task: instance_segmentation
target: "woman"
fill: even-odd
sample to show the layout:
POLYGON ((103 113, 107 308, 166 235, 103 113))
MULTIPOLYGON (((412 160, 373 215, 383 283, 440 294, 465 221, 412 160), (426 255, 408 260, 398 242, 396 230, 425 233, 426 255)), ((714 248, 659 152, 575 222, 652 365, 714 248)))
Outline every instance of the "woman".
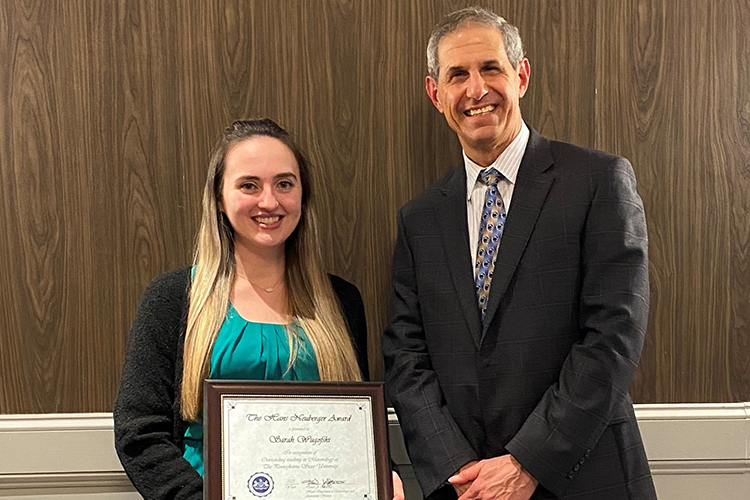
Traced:
MULTIPOLYGON (((121 384, 114 411, 116 448, 125 470, 139 492, 147 499, 201 499, 203 466, 201 413, 203 379, 210 378, 266 380, 311 380, 358 381, 367 371, 365 314, 359 291, 352 284, 322 272, 308 162, 290 135, 270 119, 238 121, 229 126, 214 150, 204 191, 202 219, 198 235, 193 267, 166 273, 154 280, 145 291, 130 335, 121 384)), ((394 473, 395 498, 403 498, 402 485, 394 473)))

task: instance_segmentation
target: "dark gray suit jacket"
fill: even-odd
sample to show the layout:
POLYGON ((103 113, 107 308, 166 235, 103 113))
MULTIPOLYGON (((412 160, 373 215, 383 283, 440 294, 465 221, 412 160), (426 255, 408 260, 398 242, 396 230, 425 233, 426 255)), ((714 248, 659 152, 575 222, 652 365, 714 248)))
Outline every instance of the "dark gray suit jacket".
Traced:
POLYGON ((452 487, 444 487, 446 479, 468 461, 511 453, 540 483, 533 498, 630 499, 656 498, 628 390, 643 344, 649 305, 646 222, 631 165, 623 158, 546 139, 532 130, 518 175, 496 263, 485 322, 481 322, 473 281, 473 265, 468 242, 465 169, 457 168, 400 209, 397 234, 393 263, 392 317, 383 339, 387 390, 398 415, 415 472, 425 495, 445 493, 455 498, 452 487))

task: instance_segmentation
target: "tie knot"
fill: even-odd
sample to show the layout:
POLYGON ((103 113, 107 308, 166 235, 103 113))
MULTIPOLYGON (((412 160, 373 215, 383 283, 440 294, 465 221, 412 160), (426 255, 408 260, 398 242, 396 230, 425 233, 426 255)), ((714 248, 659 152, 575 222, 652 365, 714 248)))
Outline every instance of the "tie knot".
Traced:
POLYGON ((488 168, 480 172, 479 176, 482 182, 489 187, 496 187, 500 179, 501 175, 495 168, 488 168))

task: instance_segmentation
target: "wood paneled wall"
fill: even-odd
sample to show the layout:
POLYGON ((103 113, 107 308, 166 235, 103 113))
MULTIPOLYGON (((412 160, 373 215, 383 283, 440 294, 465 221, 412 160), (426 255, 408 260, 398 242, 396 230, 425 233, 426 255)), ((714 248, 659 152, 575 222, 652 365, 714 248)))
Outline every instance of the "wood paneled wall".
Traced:
POLYGON ((599 2, 597 26, 607 25, 609 30, 597 29, 596 82, 596 147, 624 155, 633 161, 646 210, 649 229, 651 300, 649 332, 641 364, 632 391, 642 401, 747 401, 750 396, 750 28, 750 1, 705 2, 700 0, 679 1, 631 1, 599 2))
MULTIPOLYGON (((0 272, 0 413, 110 411, 117 387, 127 333, 143 288, 158 272, 189 264, 209 152, 221 129, 234 118, 270 116, 294 133, 316 165, 317 198, 324 220, 324 251, 330 270, 358 284, 367 303, 372 376, 381 377, 379 338, 387 317, 390 258, 398 207, 461 160, 457 139, 424 95, 424 49, 430 28, 443 14, 469 3, 464 1, 296 0, 172 1, 17 0, 0 3, 0 272)), ((520 27, 532 66, 531 88, 522 105, 527 122, 545 135, 625 155, 632 160, 647 210, 651 242, 652 307, 647 345, 632 391, 637 402, 750 401, 750 33, 750 1, 710 3, 698 0, 546 1, 481 1, 520 27)))

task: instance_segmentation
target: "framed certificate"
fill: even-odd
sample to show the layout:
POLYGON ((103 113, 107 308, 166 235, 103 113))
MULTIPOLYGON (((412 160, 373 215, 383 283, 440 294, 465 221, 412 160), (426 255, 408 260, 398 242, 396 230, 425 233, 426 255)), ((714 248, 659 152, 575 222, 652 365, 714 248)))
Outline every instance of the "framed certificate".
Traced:
POLYGON ((387 426, 382 383, 292 382, 206 380, 204 412, 204 497, 213 500, 293 500, 316 499, 355 500, 392 500, 392 483, 388 453, 387 426))

